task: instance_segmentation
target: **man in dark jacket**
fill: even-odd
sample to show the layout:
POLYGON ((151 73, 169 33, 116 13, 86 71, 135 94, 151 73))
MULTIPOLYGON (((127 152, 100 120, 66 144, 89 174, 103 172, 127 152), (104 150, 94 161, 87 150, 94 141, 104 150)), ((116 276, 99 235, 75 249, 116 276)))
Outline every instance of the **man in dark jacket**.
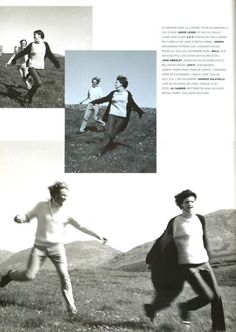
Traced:
POLYGON ((32 99, 37 90, 42 84, 41 78, 40 71, 44 69, 45 65, 45 58, 48 57, 53 63, 56 68, 60 68, 60 64, 51 51, 48 43, 43 41, 44 37, 44 33, 40 30, 36 30, 34 33, 34 42, 30 43, 25 49, 20 52, 13 58, 11 63, 15 66, 17 59, 18 59, 26 55, 30 56, 27 64, 29 68, 29 75, 33 78, 34 82, 32 87, 26 95, 23 102, 25 104, 32 104, 32 99))

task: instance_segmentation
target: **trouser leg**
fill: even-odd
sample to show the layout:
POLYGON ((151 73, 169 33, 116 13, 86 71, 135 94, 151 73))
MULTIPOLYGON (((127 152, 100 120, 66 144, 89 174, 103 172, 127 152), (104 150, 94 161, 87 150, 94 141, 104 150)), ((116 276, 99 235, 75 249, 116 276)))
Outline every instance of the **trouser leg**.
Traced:
POLYGON ((92 109, 90 105, 89 104, 86 108, 82 122, 80 127, 80 131, 84 131, 85 130, 87 126, 87 122, 92 112, 92 109))
POLYGON ((45 260, 46 259, 46 255, 44 251, 44 250, 34 246, 31 251, 28 261, 26 270, 21 271, 13 270, 10 274, 11 279, 15 281, 19 281, 21 282, 33 280, 36 276, 41 266, 45 260))
POLYGON ((31 103, 32 98, 38 89, 42 84, 41 78, 39 72, 34 68, 29 68, 29 73, 30 75, 33 79, 33 85, 31 89, 29 91, 27 95, 28 98, 31 103))
POLYGON ((65 300, 67 306, 68 312, 72 313, 76 313, 77 312, 76 307, 74 301, 72 290, 72 287, 69 274, 68 271, 66 254, 65 249, 63 244, 60 244, 49 248, 48 252, 48 256, 55 266, 60 279, 61 287, 62 294, 65 300))
POLYGON ((188 275, 187 280, 193 289, 198 295, 198 296, 186 302, 185 305, 186 310, 193 311, 205 306, 209 303, 211 303, 211 315, 213 327, 218 329, 225 330, 225 323, 223 307, 218 285, 213 272, 210 266, 208 270, 200 270, 194 273, 190 272, 188 275))
POLYGON ((101 120, 100 116, 99 112, 100 114, 100 109, 99 105, 94 105, 93 108, 93 117, 95 121, 99 123, 103 126, 105 126, 105 122, 101 120))

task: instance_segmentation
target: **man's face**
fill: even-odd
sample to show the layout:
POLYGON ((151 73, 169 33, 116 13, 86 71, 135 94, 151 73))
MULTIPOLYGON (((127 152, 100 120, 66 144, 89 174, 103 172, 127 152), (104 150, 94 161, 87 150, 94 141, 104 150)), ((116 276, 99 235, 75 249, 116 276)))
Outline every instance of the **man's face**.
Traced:
POLYGON ((95 80, 92 80, 92 86, 95 87, 99 84, 98 83, 97 80, 93 79, 95 80))
POLYGON ((35 42, 37 42, 41 40, 41 36, 39 34, 35 33, 34 34, 34 38, 35 42))
POLYGON ((60 206, 62 206, 67 199, 69 191, 68 193, 68 191, 65 187, 64 189, 61 189, 58 194, 56 194, 53 198, 53 199, 55 202, 56 203, 60 206))
POLYGON ((20 48, 25 48, 27 45, 26 41, 21 41, 20 46, 22 47, 20 48))
POLYGON ((119 80, 116 80, 115 85, 115 89, 117 89, 121 87, 122 87, 122 85, 119 80))
POLYGON ((195 197, 191 196, 187 198, 183 201, 182 205, 182 209, 185 211, 189 213, 191 213, 194 207, 195 203, 195 197))

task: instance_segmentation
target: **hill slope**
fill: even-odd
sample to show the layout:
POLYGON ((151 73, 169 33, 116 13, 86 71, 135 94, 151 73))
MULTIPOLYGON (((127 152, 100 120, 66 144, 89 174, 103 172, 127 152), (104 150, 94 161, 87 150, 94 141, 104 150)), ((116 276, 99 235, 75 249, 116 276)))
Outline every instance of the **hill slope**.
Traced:
POLYGON ((14 254, 15 253, 13 253, 9 251, 4 250, 0 250, 0 264, 7 260, 8 258, 14 254))
MULTIPOLYGON (((38 90, 34 97, 31 105, 26 107, 41 108, 64 108, 64 57, 61 56, 57 58, 60 63, 60 69, 56 69, 49 59, 45 59, 45 70, 41 71, 42 85, 38 90)), ((11 56, 11 54, 3 54, 0 58, 0 66, 1 70, 0 79, 0 108, 19 108, 24 107, 22 104, 22 98, 28 91, 25 86, 16 67, 17 66, 9 66, 8 68, 4 67, 11 56)))
POLYGON ((65 115, 65 172, 70 173, 78 173, 80 172, 87 173, 151 173, 156 172, 156 109, 148 108, 143 108, 145 114, 140 120, 137 114, 131 113, 130 121, 127 128, 123 133, 119 134, 115 140, 114 144, 108 152, 97 160, 95 158, 103 144, 102 141, 104 134, 102 127, 95 123, 93 119, 89 119, 87 130, 84 134, 80 134, 79 131, 85 110, 85 106, 67 105, 65 115))
MULTIPOLYGON (((210 250, 212 255, 211 262, 213 266, 226 265, 231 264, 235 264, 236 260, 236 210, 220 210, 209 214, 205 216, 206 220, 207 233, 210 247, 210 250)), ((121 269, 125 271, 147 271, 147 266, 145 263, 145 259, 146 255, 152 246, 155 241, 152 241, 136 247, 129 251, 125 253, 120 254, 116 256, 108 262, 106 264, 107 267, 117 269, 121 269)))
MULTIPOLYGON (((76 268, 81 269, 90 269, 102 265, 112 258, 116 255, 120 253, 120 251, 114 249, 97 241, 76 241, 65 245, 68 261, 68 266, 71 271, 76 268)), ((0 270, 17 269, 23 269, 26 265, 31 249, 26 249, 28 250, 21 251, 13 255, 7 260, 0 265, 0 270)), ((42 267, 42 269, 53 270, 55 269, 52 263, 48 259, 42 267)))

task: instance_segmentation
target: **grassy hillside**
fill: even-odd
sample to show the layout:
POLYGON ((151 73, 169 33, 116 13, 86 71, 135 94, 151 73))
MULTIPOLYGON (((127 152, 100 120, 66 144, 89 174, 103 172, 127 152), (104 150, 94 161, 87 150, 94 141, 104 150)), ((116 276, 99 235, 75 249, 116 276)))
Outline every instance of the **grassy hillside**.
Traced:
POLYGON ((5 261, 12 255, 13 255, 13 253, 9 251, 4 250, 0 250, 0 264, 5 261))
MULTIPOLYGON (((222 265, 236 264, 236 236, 235 232, 236 226, 236 210, 220 210, 209 214, 205 216, 206 220, 207 233, 211 252, 212 255, 211 260, 212 265, 217 266, 222 265)), ((152 246, 154 242, 153 241, 136 247, 126 253, 120 254, 114 257, 111 261, 107 263, 110 268, 121 269, 125 271, 146 271, 147 267, 145 263, 145 259, 146 255, 152 246)))
POLYGON ((87 130, 84 134, 80 134, 79 130, 86 106, 71 105, 66 107, 65 120, 65 172, 70 173, 133 173, 151 173, 156 172, 156 109, 144 108, 145 114, 140 120, 136 114, 131 113, 131 118, 128 127, 124 132, 117 136, 114 146, 103 156, 97 160, 95 158, 102 146, 102 141, 104 134, 102 127, 91 119, 88 124, 87 130))
MULTIPOLYGON (((43 84, 38 90, 35 96, 34 96, 32 104, 26 107, 38 108, 64 108, 64 57, 57 57, 60 63, 61 67, 60 69, 56 69, 49 59, 45 59, 45 70, 42 71, 42 80, 43 84)), ((17 66, 10 66, 6 69, 5 65, 11 56, 11 54, 3 54, 0 58, 0 108, 18 108, 25 107, 22 104, 22 98, 28 91, 25 86, 16 67, 17 66)))
MULTIPOLYGON (((10 283, 6 288, 0 290, 1 294, 0 301, 0 332, 7 332, 36 332, 40 331, 49 332, 57 332, 68 331, 72 332, 85 331, 112 331, 116 332, 120 331, 129 332, 134 331, 139 332, 144 331, 167 332, 181 332, 185 331, 177 312, 176 303, 194 295, 186 285, 184 291, 171 307, 160 312, 153 325, 144 315, 142 307, 144 303, 150 302, 153 295, 153 290, 149 273, 135 273, 97 269, 91 271, 75 270, 70 271, 75 301, 78 308, 78 315, 72 320, 68 319, 60 290, 59 281, 55 272, 49 271, 42 271, 35 281, 21 284, 14 282, 10 283)), ((235 322, 236 316, 235 287, 228 282, 225 286, 220 285, 225 308, 227 332, 235 332, 235 322)), ((208 332, 210 328, 210 307, 207 306, 193 314, 192 328, 187 329, 192 332, 208 332)))
MULTIPOLYGON (((69 243, 65 245, 68 261, 68 265, 69 269, 76 269, 74 268, 85 269, 94 268, 105 263, 111 259, 115 256, 121 252, 106 245, 104 245, 97 241, 74 241, 76 242, 69 243)), ((31 249, 26 249, 28 250, 21 251, 13 255, 7 260, 3 262, 0 266, 0 271, 11 269, 23 269, 26 265, 31 249)), ((42 269, 52 270, 56 270, 54 266, 48 259, 42 267, 42 269)))

